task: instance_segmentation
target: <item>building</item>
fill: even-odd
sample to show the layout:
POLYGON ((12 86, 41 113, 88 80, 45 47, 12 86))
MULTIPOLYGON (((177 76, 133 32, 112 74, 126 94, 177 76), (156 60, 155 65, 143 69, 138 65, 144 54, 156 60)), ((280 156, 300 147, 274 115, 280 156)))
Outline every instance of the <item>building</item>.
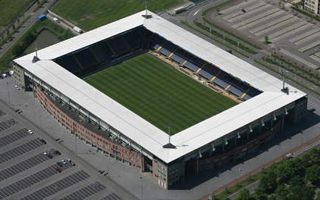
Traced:
POLYGON ((229 162, 241 158, 251 151, 255 150, 260 145, 267 142, 289 123, 293 123, 299 120, 305 112, 307 107, 307 99, 306 94, 208 42, 151 12, 143 11, 51 46, 14 60, 15 79, 17 84, 26 89, 32 89, 37 100, 64 126, 87 142, 129 165, 139 168, 143 171, 152 173, 159 185, 164 188, 169 189, 183 181, 185 177, 197 175, 200 171, 213 170, 229 162), (95 63, 100 60, 104 63, 116 62, 120 58, 124 59, 137 53, 142 48, 147 48, 154 53, 177 65, 181 71, 196 78, 209 87, 215 87, 237 98, 241 103, 182 131, 170 137, 165 133, 112 99, 98 91, 76 76, 87 70, 96 67, 95 63))
POLYGON ((303 1, 304 3, 304 9, 318 15, 320 14, 320 7, 319 0, 305 0, 303 1))

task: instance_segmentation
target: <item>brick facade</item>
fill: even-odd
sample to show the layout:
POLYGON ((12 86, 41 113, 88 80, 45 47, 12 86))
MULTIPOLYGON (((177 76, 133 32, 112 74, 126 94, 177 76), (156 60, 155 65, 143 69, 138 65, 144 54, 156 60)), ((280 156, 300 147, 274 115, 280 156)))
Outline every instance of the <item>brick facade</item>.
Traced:
POLYGON ((105 137, 90 130, 80 123, 73 119, 60 109, 39 87, 36 87, 34 91, 35 96, 48 112, 64 126, 68 129, 73 133, 78 135, 81 138, 87 142, 93 145, 114 157, 115 157, 119 160, 129 163, 129 165, 142 169, 143 169, 143 156, 139 152, 129 149, 125 147, 120 144, 114 143, 112 140, 105 137))

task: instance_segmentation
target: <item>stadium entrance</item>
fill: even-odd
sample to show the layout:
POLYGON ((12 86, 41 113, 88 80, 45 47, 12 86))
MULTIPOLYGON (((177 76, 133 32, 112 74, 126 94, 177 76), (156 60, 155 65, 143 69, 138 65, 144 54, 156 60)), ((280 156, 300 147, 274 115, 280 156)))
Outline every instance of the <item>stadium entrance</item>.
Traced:
POLYGON ((152 173, 153 169, 152 162, 152 160, 145 156, 143 156, 143 166, 142 171, 144 172, 148 172, 152 173))

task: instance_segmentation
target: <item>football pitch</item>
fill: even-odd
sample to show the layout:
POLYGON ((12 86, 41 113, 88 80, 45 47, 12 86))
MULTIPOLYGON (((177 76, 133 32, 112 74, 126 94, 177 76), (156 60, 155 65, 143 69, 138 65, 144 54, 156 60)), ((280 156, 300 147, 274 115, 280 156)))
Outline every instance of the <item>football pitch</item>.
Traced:
MULTIPOLYGON (((59 0, 52 9, 59 15, 74 23, 85 30, 89 30, 109 23, 135 13, 139 11, 144 10, 144 0, 93 0, 89 1, 79 0, 59 0)), ((184 2, 183 0, 148 0, 148 9, 152 11, 160 11, 165 10, 184 2)))
POLYGON ((176 70, 173 67, 150 54, 144 54, 125 61, 117 65, 110 67, 84 78, 85 81, 146 120, 160 129, 172 135, 181 131, 206 119, 237 104, 228 98, 210 89, 191 79, 191 78, 176 70))

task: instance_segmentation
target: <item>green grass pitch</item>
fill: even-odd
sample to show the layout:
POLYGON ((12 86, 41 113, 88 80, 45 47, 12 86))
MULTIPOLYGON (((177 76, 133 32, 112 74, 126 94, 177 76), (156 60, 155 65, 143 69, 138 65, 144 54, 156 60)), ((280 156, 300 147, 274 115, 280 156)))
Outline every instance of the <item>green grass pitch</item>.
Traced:
POLYGON ((125 61, 117 65, 110 67, 84 78, 84 80, 113 99, 162 130, 168 133, 168 127, 170 127, 170 134, 172 135, 200 122, 237 104, 226 97, 221 95, 193 80, 189 77, 177 71, 168 64, 149 54, 144 54, 125 61))
MULTIPOLYGON (((144 9, 144 0, 92 0, 88 1, 82 0, 59 0, 54 7, 53 10, 55 12, 59 15, 71 21, 77 25, 85 30, 89 30, 106 24, 117 20, 142 10, 144 9)), ((148 0, 148 9, 154 11, 161 11, 167 9, 185 1, 181 0, 148 0)))

